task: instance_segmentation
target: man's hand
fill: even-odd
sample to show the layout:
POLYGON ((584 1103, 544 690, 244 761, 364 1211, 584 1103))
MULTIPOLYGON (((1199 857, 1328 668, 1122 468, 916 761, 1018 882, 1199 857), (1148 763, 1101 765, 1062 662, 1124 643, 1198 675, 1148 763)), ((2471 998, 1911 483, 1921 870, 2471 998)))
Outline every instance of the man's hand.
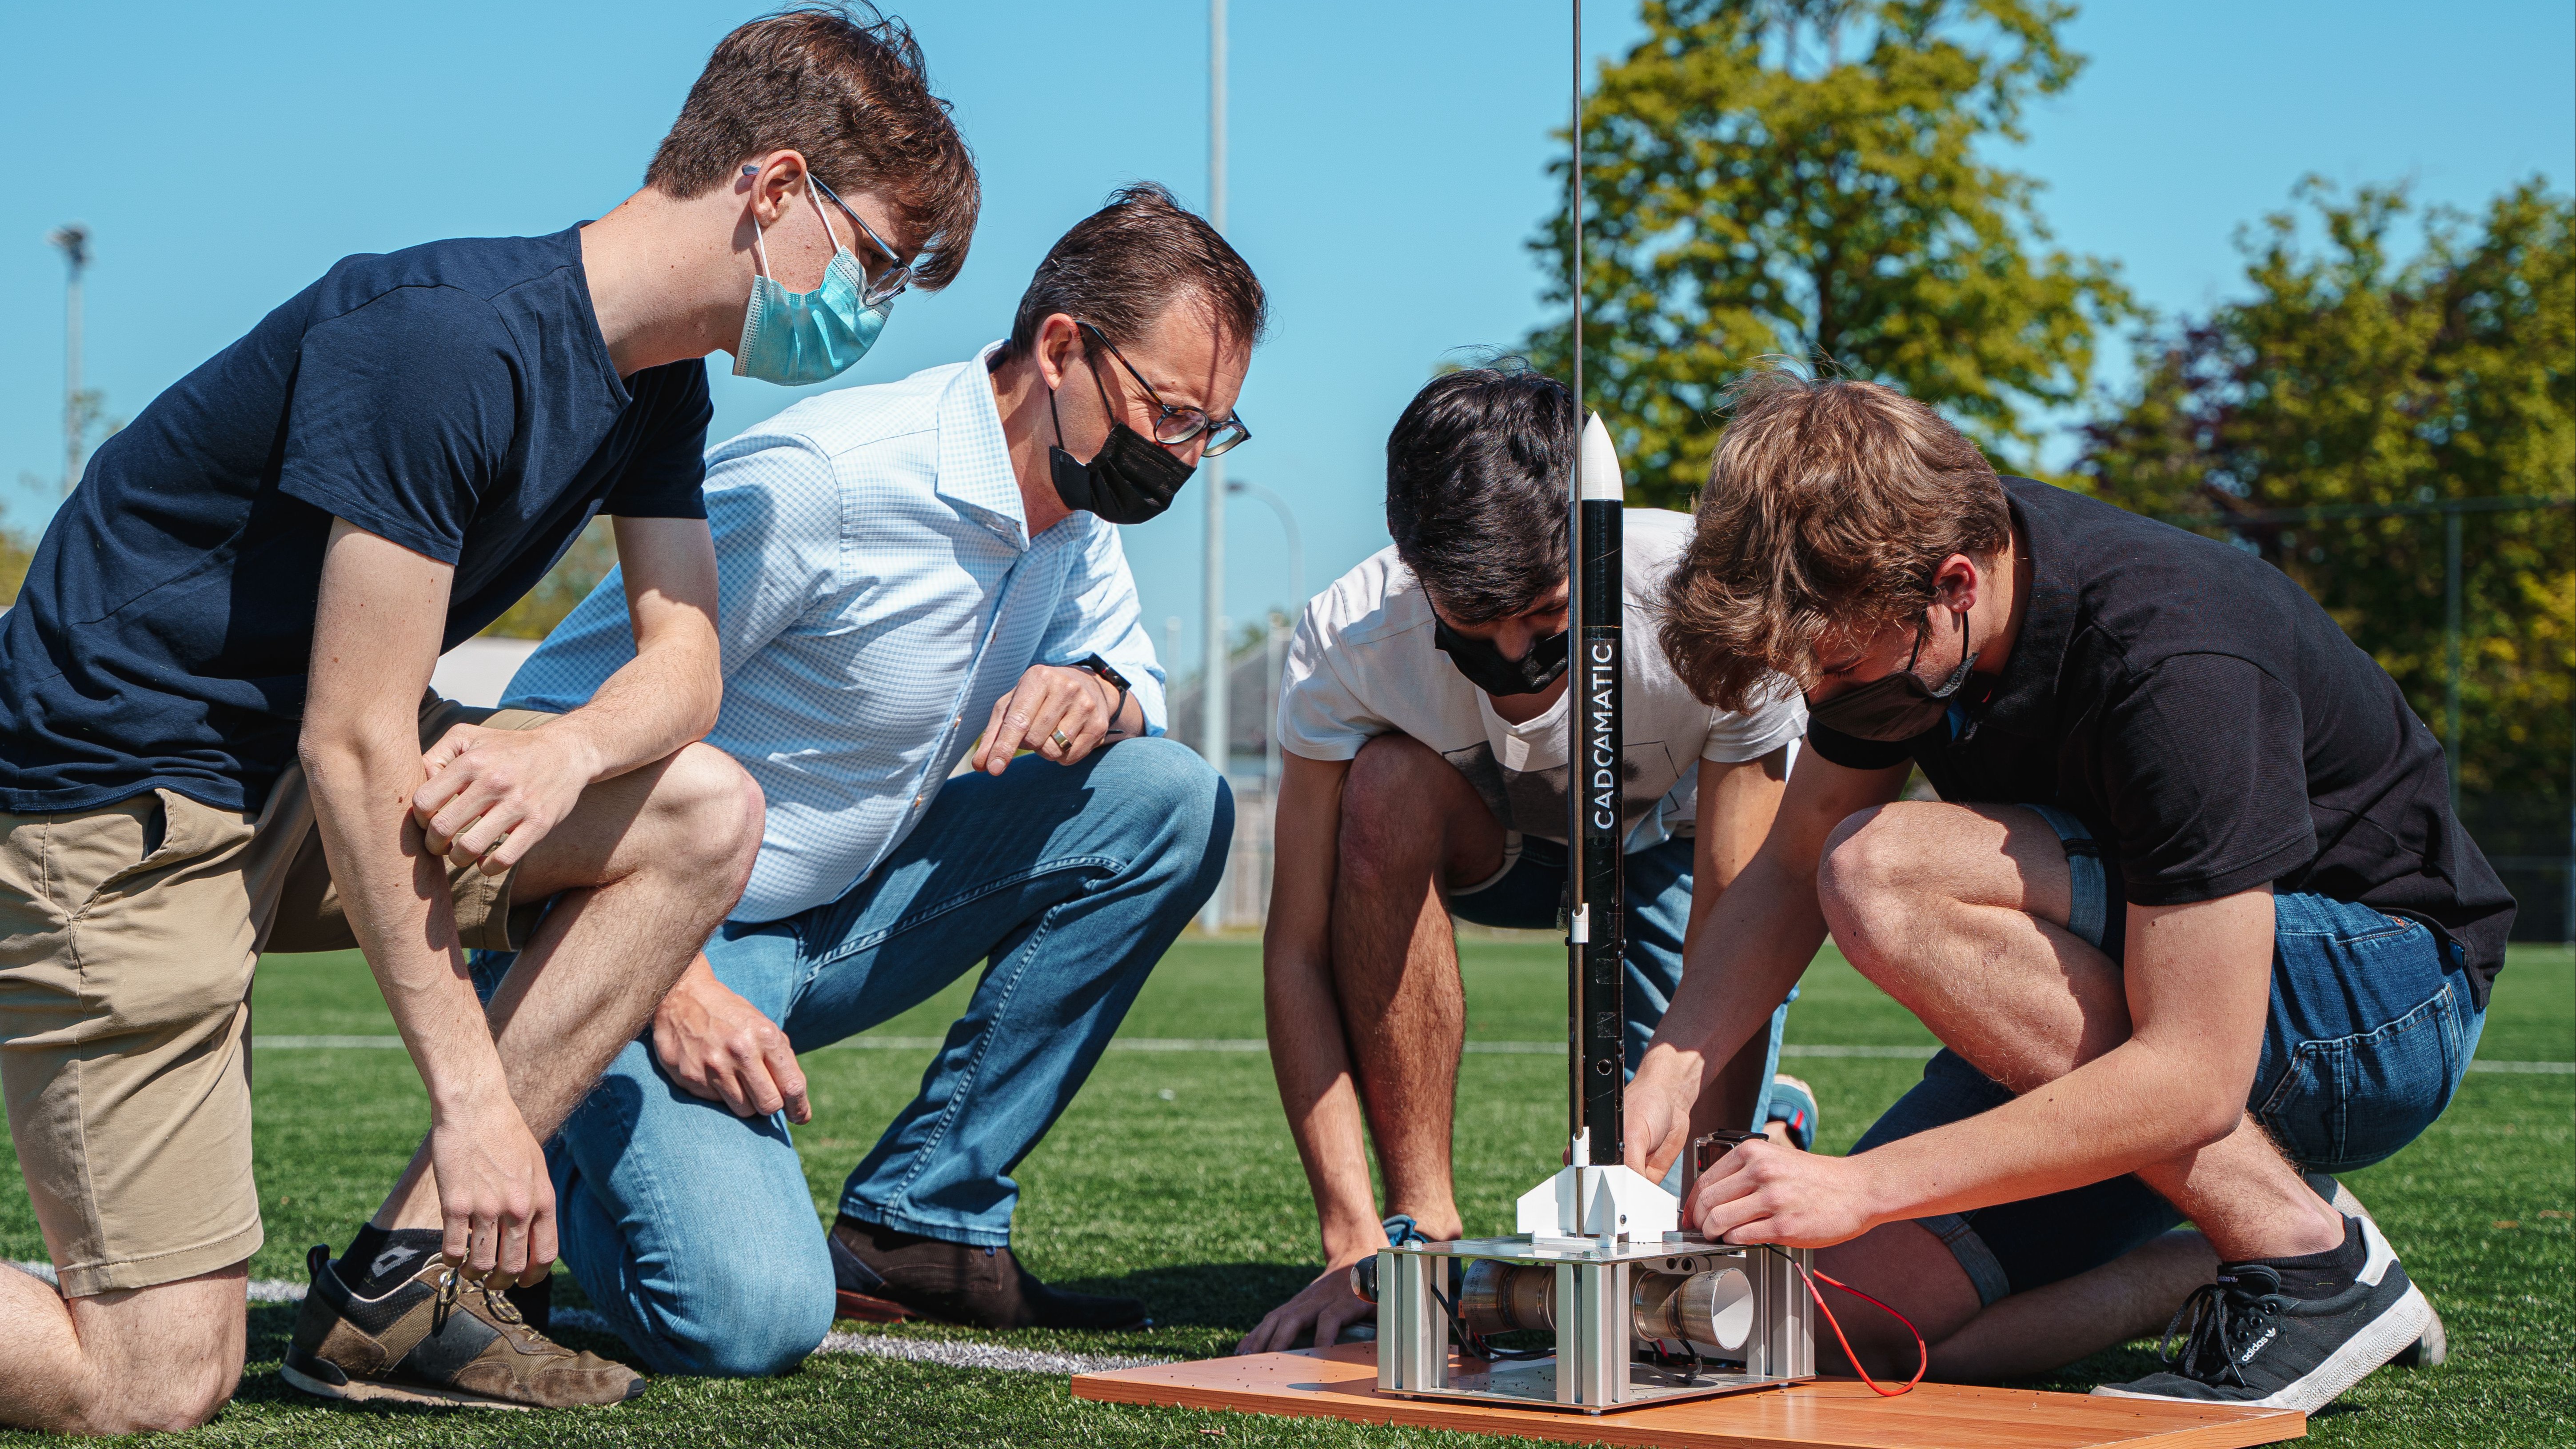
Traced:
POLYGON ((412 815, 423 831, 427 848, 436 855, 478 860, 484 873, 496 875, 509 870, 570 813, 595 775, 594 761, 577 757, 582 736, 548 729, 502 731, 461 723, 448 730, 421 759, 428 776, 412 795, 412 815))
POLYGON ((1691 1110, 1698 1096, 1699 1070, 1695 1059, 1659 1042, 1651 1046, 1624 1092, 1623 1131, 1625 1165, 1659 1182, 1689 1145, 1691 1110))
POLYGON ((543 1150, 498 1082, 469 1101, 435 1113, 429 1141, 444 1229, 443 1254, 474 1278, 496 1274, 503 1283, 534 1284, 548 1275, 557 1255, 556 1206, 543 1150))
POLYGON ((1812 1154, 1758 1139, 1737 1145, 1699 1182, 1692 1201, 1685 1205, 1685 1221, 1708 1237, 1736 1244, 1774 1243, 1790 1247, 1821 1248, 1855 1238, 1876 1225, 1867 1175, 1859 1160, 1812 1154))
POLYGON ((1235 1348, 1236 1355, 1288 1350, 1311 1331, 1313 1345, 1324 1348, 1336 1342, 1346 1324, 1375 1320, 1375 1306, 1359 1298, 1350 1285, 1350 1268, 1358 1259, 1374 1255, 1374 1249, 1337 1261, 1288 1302, 1271 1311, 1235 1348))
POLYGON ((665 1069, 680 1086, 698 1097, 721 1102, 738 1117, 764 1117, 785 1109, 789 1122, 801 1125, 812 1120, 806 1080, 785 1033, 754 1005, 718 981, 704 955, 695 959, 657 1009, 653 1024, 654 1050, 665 1069))
POLYGON ((1108 738, 1116 723, 1109 712, 1117 693, 1115 687, 1085 670, 1041 664, 1029 667, 1011 691, 996 702, 981 740, 969 761, 970 767, 999 777, 1020 748, 1026 747, 1059 764, 1077 763, 1108 738))

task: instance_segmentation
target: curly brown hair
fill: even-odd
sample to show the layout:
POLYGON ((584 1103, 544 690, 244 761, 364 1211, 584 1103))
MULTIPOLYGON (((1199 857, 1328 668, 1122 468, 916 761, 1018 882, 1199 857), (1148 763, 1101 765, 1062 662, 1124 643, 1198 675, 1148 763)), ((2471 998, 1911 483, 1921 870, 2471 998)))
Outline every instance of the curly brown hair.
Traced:
POLYGON ((1729 391, 1730 420, 1697 507, 1692 539, 1666 587, 1659 638, 1680 679, 1706 704, 1740 710, 1760 697, 1774 671, 1804 690, 1815 685, 1820 644, 1861 639, 1926 610, 1934 600, 1933 574, 1947 556, 1991 559, 2010 542, 2009 512, 1999 477, 1977 446, 1922 403, 1880 384, 1772 371, 1756 375, 1729 391))
POLYGON ((922 53, 907 26, 861 1, 804 4, 743 24, 719 42, 647 170, 646 184, 685 200, 730 182, 740 162, 777 150, 796 149, 823 183, 844 194, 872 193, 897 209, 906 227, 925 239, 913 264, 914 285, 928 292, 947 285, 964 263, 980 211, 980 182, 973 156, 951 119, 949 103, 931 92, 922 53))

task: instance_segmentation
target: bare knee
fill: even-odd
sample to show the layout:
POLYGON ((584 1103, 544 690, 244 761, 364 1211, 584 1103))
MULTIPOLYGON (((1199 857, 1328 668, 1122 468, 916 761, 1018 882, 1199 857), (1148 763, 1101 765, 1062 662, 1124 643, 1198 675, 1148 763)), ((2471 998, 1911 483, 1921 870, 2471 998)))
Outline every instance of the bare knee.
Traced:
POLYGON ((1369 739, 1353 759, 1343 787, 1337 874, 1341 886, 1365 891, 1377 888, 1397 889, 1407 895, 1427 887, 1433 876, 1476 867, 1473 857, 1499 851, 1503 836, 1487 805, 1455 767, 1427 746, 1397 733, 1369 739))
POLYGON ((1352 761, 1343 786, 1339 848, 1340 872, 1374 876, 1384 871, 1414 877, 1439 858, 1445 840, 1434 805, 1443 772, 1456 773, 1438 754, 1409 737, 1389 733, 1367 741, 1352 761))
POLYGON ((188 1430, 210 1422, 236 1393, 243 1365, 243 1345, 237 1341, 186 1348, 150 1362, 109 1365, 94 1361, 82 1389, 47 1428, 67 1434, 99 1436, 188 1430))
POLYGON ((1937 886, 1937 822, 1931 814, 1950 808, 1926 802, 1898 802, 1861 811, 1842 820, 1829 835, 1817 872, 1818 901, 1837 946, 1861 974, 1884 987, 1909 958, 1908 937, 1922 925, 1922 914, 1937 886))
POLYGON ((766 807, 758 785, 740 765, 719 749, 698 742, 682 748, 664 765, 651 793, 652 810, 664 828, 659 833, 666 845, 657 858, 675 876, 689 881, 720 882, 736 894, 747 879, 762 838, 766 807))
POLYGON ((227 1365, 211 1362, 198 1365, 189 1371, 174 1372, 147 1385, 132 1386, 133 1399, 118 1407, 123 1411, 109 1416, 107 1424, 90 1432, 112 1434, 147 1432, 173 1432, 195 1428, 210 1422, 234 1396, 242 1369, 238 1356, 227 1365))

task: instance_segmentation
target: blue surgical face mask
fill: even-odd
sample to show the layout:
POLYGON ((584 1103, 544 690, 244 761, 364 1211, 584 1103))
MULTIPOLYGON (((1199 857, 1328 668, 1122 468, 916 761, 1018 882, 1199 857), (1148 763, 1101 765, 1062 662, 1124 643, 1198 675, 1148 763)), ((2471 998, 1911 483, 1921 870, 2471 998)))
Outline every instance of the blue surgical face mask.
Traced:
MULTIPOLYGON (((868 351, 884 326, 892 299, 872 308, 864 303, 865 272, 849 248, 836 246, 820 286, 805 294, 787 290, 771 276, 761 235, 755 221, 755 249, 758 263, 732 373, 790 386, 826 381, 851 367, 868 351)), ((827 236, 833 235, 811 190, 807 193, 827 236)))

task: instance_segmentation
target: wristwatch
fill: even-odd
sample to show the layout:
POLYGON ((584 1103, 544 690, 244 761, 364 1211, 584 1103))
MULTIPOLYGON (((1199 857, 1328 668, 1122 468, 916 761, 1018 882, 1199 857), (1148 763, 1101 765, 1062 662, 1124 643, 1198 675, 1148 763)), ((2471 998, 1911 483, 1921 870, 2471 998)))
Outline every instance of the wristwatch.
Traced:
POLYGON ((1131 691, 1130 681, 1096 652, 1070 666, 1090 673, 1117 688, 1118 696, 1110 711, 1110 725, 1106 737, 1115 738, 1124 732, 1117 725, 1131 691))

